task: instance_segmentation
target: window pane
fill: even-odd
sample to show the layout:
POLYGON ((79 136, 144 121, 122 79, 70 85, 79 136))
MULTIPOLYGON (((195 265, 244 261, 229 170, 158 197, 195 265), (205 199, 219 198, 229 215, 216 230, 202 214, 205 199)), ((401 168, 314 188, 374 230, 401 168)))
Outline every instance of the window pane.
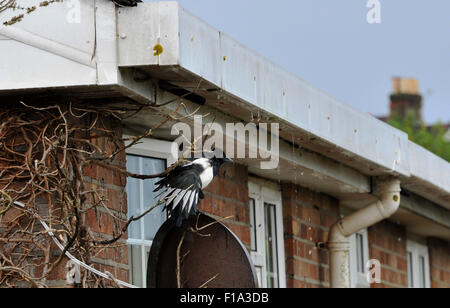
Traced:
MULTIPOLYGON (((132 178, 127 178, 128 213, 128 217, 134 216, 138 216, 156 204, 157 200, 156 199, 157 193, 153 192, 155 184, 159 179, 140 180, 132 178)), ((166 218, 166 214, 162 211, 162 207, 161 207, 154 210, 144 217, 142 221, 134 222, 130 225, 129 238, 139 239, 153 240, 155 234, 166 218)), ((166 164, 165 160, 161 159, 142 157, 131 155, 127 155, 127 170, 133 173, 142 174, 155 174, 163 172, 166 168, 166 164)))
POLYGON ((262 287, 262 267, 258 266, 255 266, 256 273, 258 281, 258 284, 261 289, 262 287))
POLYGON ((414 287, 413 278, 413 262, 412 253, 410 252, 408 252, 408 256, 407 260, 408 264, 408 286, 409 288, 413 288, 414 287))
POLYGON ((278 263, 276 229, 276 218, 275 205, 265 203, 264 208, 265 216, 264 214, 265 226, 265 240, 266 258, 267 288, 276 288, 279 286, 278 281, 278 263))
MULTIPOLYGON (((128 216, 129 219, 132 216, 138 216, 140 213, 140 201, 141 191, 140 180, 128 177, 127 179, 126 192, 127 190, 128 216)), ((127 171, 134 173, 141 174, 140 165, 140 157, 135 156, 127 155, 127 171)), ((140 239, 141 237, 141 224, 137 222, 133 222, 129 227, 129 238, 140 239)))
POLYGON ((130 245, 130 258, 131 262, 130 266, 131 274, 131 283, 135 285, 140 287, 144 287, 143 284, 144 272, 142 269, 142 256, 141 252, 142 246, 136 245, 130 245))
MULTIPOLYGON (((157 193, 152 192, 158 179, 140 180, 129 177, 127 181, 128 217, 140 215, 157 203, 157 193)), ((152 241, 157 231, 166 219, 166 213, 162 212, 162 206, 153 210, 142 219, 132 223, 129 227, 129 239, 152 241)), ((147 258, 150 246, 138 245, 132 244, 129 249, 130 257, 130 275, 132 283, 143 288, 145 283, 147 258)), ((127 171, 138 174, 157 174, 163 172, 166 168, 166 161, 162 159, 151 158, 132 155, 127 155, 127 171)))
POLYGON ((356 242, 357 262, 357 271, 360 273, 365 273, 364 258, 364 239, 362 234, 357 233, 356 236, 356 242))
POLYGON ((249 204, 250 211, 250 215, 251 235, 251 250, 253 251, 257 251, 256 229, 256 225, 255 206, 255 201, 254 199, 250 199, 249 204))
MULTIPOLYGON (((163 206, 159 206, 153 210, 147 215, 144 218, 144 240, 153 240, 158 230, 163 223, 166 219, 166 215, 163 211, 163 206)), ((155 188, 155 183, 160 179, 152 179, 143 181, 143 212, 154 206, 157 202, 157 196, 160 192, 152 192, 155 188)), ((158 174, 164 171, 166 167, 165 160, 160 159, 148 158, 142 158, 143 168, 142 166, 143 174, 158 174)))
POLYGON ((425 288, 425 258, 423 256, 419 256, 419 265, 420 283, 420 288, 425 288))

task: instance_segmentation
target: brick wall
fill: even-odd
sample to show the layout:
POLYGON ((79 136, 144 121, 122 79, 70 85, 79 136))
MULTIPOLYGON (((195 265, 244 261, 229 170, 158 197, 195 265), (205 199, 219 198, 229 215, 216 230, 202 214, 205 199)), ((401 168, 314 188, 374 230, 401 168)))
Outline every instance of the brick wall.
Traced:
POLYGON ((199 208, 202 211, 210 214, 217 219, 233 216, 224 223, 236 234, 246 247, 250 250, 250 221, 249 204, 248 181, 248 174, 246 166, 235 164, 226 164, 221 169, 219 174, 204 191, 205 199, 201 201, 199 208))
POLYGON ((326 195, 292 184, 282 184, 282 190, 284 225, 285 250, 286 264, 286 279, 288 288, 306 288, 329 287, 329 260, 328 251, 324 250, 319 250, 315 248, 317 242, 327 242, 329 229, 339 218, 339 205, 337 200, 326 195))
MULTIPOLYGON (((110 239, 119 234, 127 218, 126 178, 125 174, 109 168, 102 166, 93 163, 85 167, 84 172, 85 189, 96 193, 89 194, 88 200, 88 206, 105 199, 104 206, 97 206, 85 213, 83 217, 83 223, 88 227, 90 232, 98 239, 110 239)), ((100 247, 96 249, 96 254, 92 256, 91 261, 95 268, 103 272, 108 271, 118 279, 129 283, 128 250, 128 245, 126 244, 127 234, 126 232, 122 239, 107 248, 100 247)), ((99 148, 104 150, 106 155, 112 154, 118 149, 123 147, 123 143, 114 143, 115 137, 122 138, 121 124, 115 120, 110 119, 105 121, 101 122, 101 128, 113 131, 115 135, 100 138, 92 139, 92 142, 99 148)), ((123 152, 116 156, 114 160, 110 160, 103 162, 107 165, 124 170, 126 169, 126 154, 123 152)))
MULTIPOLYGON (((84 209, 92 208, 86 211, 80 211, 80 231, 77 241, 84 247, 92 247, 90 234, 97 239, 110 239, 119 233, 127 218, 127 206, 125 189, 126 181, 124 174, 91 163, 82 170, 83 176, 84 191, 93 191, 85 196, 84 209), (103 206, 91 207, 101 199, 106 201, 103 206)), ((84 251, 71 251, 74 255, 103 272, 108 271, 120 280, 129 281, 128 252, 125 233, 125 239, 115 243, 113 248, 105 248, 97 245, 89 254, 84 251)), ((74 138, 91 136, 92 149, 102 149, 107 154, 111 154, 124 144, 117 141, 117 137, 122 138, 121 123, 112 117, 101 116, 97 119, 84 118, 80 119, 67 115, 68 122, 75 125, 89 126, 95 122, 95 126, 89 131, 77 130, 74 138)), ((66 266, 68 259, 64 257, 61 262, 48 277, 46 284, 51 287, 66 287, 66 266)), ((42 217, 49 217, 50 213, 56 218, 59 214, 58 204, 50 209, 46 198, 37 198, 35 203, 42 217)), ((25 266, 32 277, 41 277, 45 266, 45 260, 41 257, 35 257, 29 260, 35 264, 35 267, 25 266)), ((0 218, 0 236, 5 230, 5 226, 16 217, 22 214, 20 210, 13 208, 0 218)), ((113 166, 120 169, 125 169, 126 163, 125 153, 121 153, 113 160, 104 161, 104 164, 113 166)), ((52 244, 50 251, 49 261, 54 262, 62 253, 51 240, 47 238, 52 244)), ((0 251, 7 254, 14 246, 4 241, 0 241, 0 251)), ((11 140, 11 146, 20 145, 21 140, 11 140)), ((17 286, 30 286, 26 283, 18 283, 17 286)), ((38 222, 35 228, 42 228, 38 222)), ((62 104, 60 108, 66 108, 62 104)))
POLYGON ((450 243, 445 241, 433 238, 429 238, 428 241, 429 254, 430 266, 430 270, 431 288, 450 288, 450 243))
POLYGON ((378 259, 381 264, 381 284, 372 284, 372 288, 403 288, 408 287, 407 272, 407 264, 406 231, 404 227, 395 224, 388 221, 384 221, 373 226, 368 229, 369 247, 369 251, 370 259, 378 259))
MULTIPOLYGON (((100 241, 110 239, 119 234, 127 218, 126 175, 106 166, 125 170, 126 168, 126 153, 120 153, 115 159, 102 162, 106 167, 92 163, 84 167, 83 172, 84 190, 92 192, 87 195, 85 207, 90 209, 82 213, 81 218, 82 230, 100 241)), ((96 245, 89 255, 83 255, 83 262, 103 272, 109 272, 121 281, 129 282, 128 249, 126 242, 127 234, 124 234, 123 238, 108 247, 96 245)), ((115 119, 105 118, 98 120, 95 128, 90 131, 91 136, 105 135, 104 130, 112 131, 115 135, 108 135, 91 139, 92 144, 99 149, 103 150, 107 156, 123 146, 123 143, 116 143, 118 138, 122 138, 121 124, 115 119)), ((66 264, 69 258, 64 258, 62 262, 50 276, 49 286, 62 287, 67 286, 65 281, 66 273, 66 264)), ((103 280, 104 286, 115 285, 111 282, 103 280)), ((55 254, 60 255, 59 251, 55 246, 55 254)))

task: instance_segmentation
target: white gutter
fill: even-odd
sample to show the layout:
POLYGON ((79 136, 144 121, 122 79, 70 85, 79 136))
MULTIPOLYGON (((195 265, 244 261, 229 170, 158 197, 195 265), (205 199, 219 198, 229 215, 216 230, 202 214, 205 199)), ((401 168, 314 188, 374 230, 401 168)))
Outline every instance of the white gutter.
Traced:
POLYGON ((350 247, 349 236, 363 229, 373 225, 389 217, 395 213, 399 207, 400 203, 400 180, 392 178, 387 178, 378 182, 378 200, 364 208, 349 215, 339 221, 331 227, 327 246, 330 252, 330 282, 332 288, 350 288, 349 271, 349 253, 350 247))

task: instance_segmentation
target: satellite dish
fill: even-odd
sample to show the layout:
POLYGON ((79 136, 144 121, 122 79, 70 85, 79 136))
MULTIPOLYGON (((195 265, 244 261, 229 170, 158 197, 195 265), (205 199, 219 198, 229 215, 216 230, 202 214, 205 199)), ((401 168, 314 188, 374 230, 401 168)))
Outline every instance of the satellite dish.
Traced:
POLYGON ((197 288, 201 287, 214 288, 258 288, 256 273, 252 261, 246 248, 235 234, 224 225, 207 215, 201 214, 197 217, 195 216, 184 222, 180 228, 175 227, 175 221, 169 220, 164 223, 157 233, 153 242, 148 259, 147 274, 147 288, 177 288, 179 279, 181 288, 197 288), (179 262, 179 271, 176 269, 179 262), (180 261, 177 263, 178 255, 180 261))

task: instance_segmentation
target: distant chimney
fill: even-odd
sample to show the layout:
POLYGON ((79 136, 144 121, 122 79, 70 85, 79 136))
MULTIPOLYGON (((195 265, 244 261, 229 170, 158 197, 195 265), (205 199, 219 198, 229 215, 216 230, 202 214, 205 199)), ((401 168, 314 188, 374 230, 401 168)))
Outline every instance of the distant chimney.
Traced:
POLYGON ((395 77, 393 80, 393 92, 390 97, 391 101, 390 110, 390 117, 399 116, 404 119, 408 114, 412 114, 418 122, 422 120, 422 97, 419 92, 419 84, 417 80, 409 78, 402 78, 395 77))

